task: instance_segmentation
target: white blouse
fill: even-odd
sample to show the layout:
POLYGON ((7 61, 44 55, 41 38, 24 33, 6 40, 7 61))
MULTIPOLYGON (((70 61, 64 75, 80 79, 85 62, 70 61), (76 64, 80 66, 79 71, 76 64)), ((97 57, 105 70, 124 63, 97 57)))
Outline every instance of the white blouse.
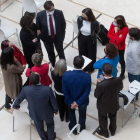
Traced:
POLYGON ((81 29, 80 30, 83 35, 87 36, 91 35, 91 22, 83 20, 83 25, 81 29))

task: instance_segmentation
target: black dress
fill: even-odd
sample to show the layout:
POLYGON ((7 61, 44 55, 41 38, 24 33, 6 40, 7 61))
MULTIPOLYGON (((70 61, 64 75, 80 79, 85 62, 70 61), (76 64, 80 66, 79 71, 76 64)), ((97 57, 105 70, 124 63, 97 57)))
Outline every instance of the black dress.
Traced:
POLYGON ((32 62, 31 58, 34 53, 36 49, 37 45, 38 42, 33 42, 32 40, 35 38, 37 38, 37 31, 38 29, 35 23, 34 22, 30 28, 30 30, 27 30, 21 29, 20 34, 20 39, 22 44, 23 50, 24 55, 27 63, 29 66, 29 67, 33 67, 34 65, 32 62))

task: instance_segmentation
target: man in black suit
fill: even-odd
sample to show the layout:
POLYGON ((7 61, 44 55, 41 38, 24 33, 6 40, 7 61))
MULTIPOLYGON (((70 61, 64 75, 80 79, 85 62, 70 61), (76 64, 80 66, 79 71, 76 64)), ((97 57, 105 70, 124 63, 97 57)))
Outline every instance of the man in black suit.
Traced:
POLYGON ((110 122, 109 129, 111 133, 112 137, 113 136, 115 135, 116 127, 116 116, 117 112, 119 109, 119 95, 120 89, 121 91, 123 87, 123 83, 121 79, 122 78, 117 77, 117 78, 112 77, 112 71, 113 71, 112 67, 109 63, 105 63, 102 68, 103 73, 105 76, 104 75, 104 79, 102 82, 100 78, 97 80, 97 84, 94 95, 97 99, 97 105, 99 121, 99 127, 100 127, 97 131, 98 134, 107 138, 109 137, 108 129, 108 123, 107 119, 109 116, 110 122))
POLYGON ((55 66, 55 59, 54 46, 52 45, 55 45, 56 50, 60 59, 65 59, 65 57, 63 47, 63 43, 65 36, 65 32, 66 24, 64 16, 62 11, 55 9, 54 8, 54 3, 53 5, 52 1, 47 1, 44 4, 44 8, 46 9, 42 11, 37 14, 36 23, 41 33, 40 36, 42 40, 44 43, 46 50, 47 50, 49 59, 53 67, 55 66))
MULTIPOLYGON (((47 139, 45 134, 44 131, 44 123, 43 123, 45 120, 47 127, 47 134, 48 140, 54 140, 54 123, 53 116, 54 118, 54 113, 57 114, 58 110, 58 108, 57 103, 52 90, 51 88, 40 84, 40 77, 38 73, 34 72, 29 76, 29 79, 32 85, 23 87, 22 91, 21 92, 17 98, 14 104, 13 103, 13 108, 17 109, 18 108, 20 108, 20 104, 25 98, 28 102, 28 104, 29 114, 32 120, 34 120, 35 125, 41 140, 45 140, 47 139)), ((13 111, 15 109, 12 109, 12 110, 13 111)))

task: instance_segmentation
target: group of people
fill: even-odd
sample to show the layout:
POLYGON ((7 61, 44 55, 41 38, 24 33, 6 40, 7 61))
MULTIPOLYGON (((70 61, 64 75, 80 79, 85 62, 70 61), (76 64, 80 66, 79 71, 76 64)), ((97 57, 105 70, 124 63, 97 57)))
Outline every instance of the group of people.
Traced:
MULTIPOLYGON (((45 9, 37 14, 36 25, 33 21, 36 14, 26 12, 20 21, 21 28, 20 37, 23 49, 23 53, 14 45, 8 40, 4 40, 1 44, 1 48, 2 50, 0 62, 4 80, 6 95, 5 104, 5 108, 8 109, 12 108, 12 110, 20 108, 20 104, 25 98, 28 103, 29 115, 34 122, 39 135, 42 140, 51 140, 55 139, 56 134, 54 131, 54 119, 53 121, 54 113, 57 114, 59 110, 60 121, 70 122, 68 126, 70 130, 77 124, 75 113, 76 108, 78 108, 79 116, 80 131, 86 128, 86 112, 89 101, 89 96, 91 89, 91 75, 94 69, 98 69, 97 84, 94 94, 97 99, 97 105, 99 121, 99 127, 98 134, 107 138, 109 137, 107 118, 109 117, 110 121, 109 129, 112 136, 115 135, 116 128, 116 115, 119 108, 119 92, 123 87, 122 81, 125 77, 125 67, 127 68, 128 76, 130 83, 134 80, 140 81, 140 30, 137 28, 131 28, 129 29, 125 21, 125 18, 121 15, 115 17, 111 25, 107 35, 110 40, 104 49, 105 54, 102 59, 96 61, 97 45, 97 35, 100 29, 100 25, 90 8, 87 8, 82 11, 82 15, 78 17, 77 22, 79 31, 78 38, 78 47, 79 55, 75 57, 73 61, 74 69, 73 71, 67 71, 67 65, 63 48, 63 43, 65 36, 66 22, 62 11, 55 9, 52 1, 47 1, 43 4, 45 9), (42 64, 43 56, 40 40, 42 40, 47 51, 51 66, 50 70, 51 72, 51 79, 49 75, 49 65, 46 63, 42 64), (84 65, 84 60, 83 55, 93 60, 83 70, 82 68, 84 65), (21 76, 26 68, 26 64, 29 64, 26 73, 27 80, 23 85, 21 76), (127 34, 129 34, 129 41, 126 54, 126 64, 124 59, 125 47, 126 47, 125 42, 127 34), (117 77, 117 68, 118 62, 120 62, 121 68, 121 73, 119 77, 117 77), (55 60, 54 45, 60 59, 56 64, 55 60), (47 134, 44 130, 44 126, 43 121, 45 121, 47 126, 47 134), (54 93, 50 86, 52 83, 52 79, 54 83, 54 93)), ((75 129, 72 134, 77 134, 77 130, 75 129)), ((138 100, 138 92, 137 94, 136 100, 138 100)))

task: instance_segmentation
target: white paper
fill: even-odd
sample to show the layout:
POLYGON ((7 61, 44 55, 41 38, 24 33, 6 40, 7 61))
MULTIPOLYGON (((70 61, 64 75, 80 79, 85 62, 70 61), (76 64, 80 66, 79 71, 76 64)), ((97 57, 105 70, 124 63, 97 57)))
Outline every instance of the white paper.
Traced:
POLYGON ((92 60, 88 58, 83 55, 81 56, 83 57, 85 61, 84 65, 82 69, 84 69, 92 60))
POLYGON ((130 92, 131 93, 135 95, 136 93, 140 91, 140 83, 138 81, 134 80, 133 82, 129 84, 129 88, 130 92))

